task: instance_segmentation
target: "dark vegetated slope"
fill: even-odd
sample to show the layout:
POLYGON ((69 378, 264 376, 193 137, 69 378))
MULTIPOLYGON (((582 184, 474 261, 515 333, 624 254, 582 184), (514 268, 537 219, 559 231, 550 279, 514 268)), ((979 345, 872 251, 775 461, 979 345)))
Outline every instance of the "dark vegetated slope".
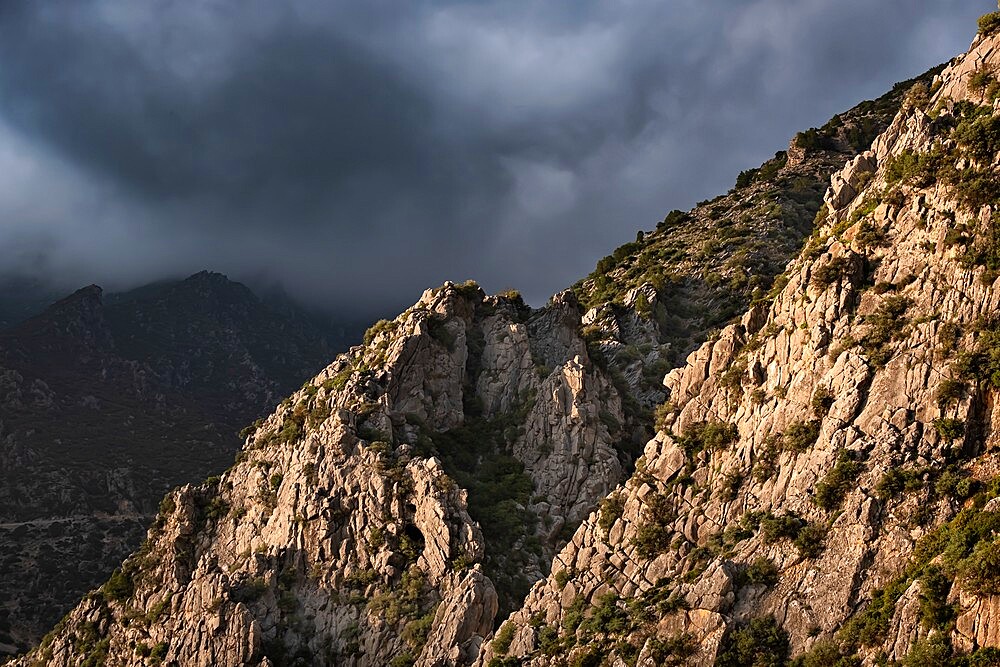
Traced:
POLYGON ((105 298, 98 286, 83 288, 0 335, 0 495, 0 619, 11 628, 0 635, 0 645, 13 646, 34 640, 84 592, 98 583, 137 545, 162 495, 174 485, 195 481, 226 467, 239 447, 238 429, 267 410, 327 362, 334 352, 325 332, 307 315, 286 306, 279 309, 258 299, 249 289, 218 274, 203 272, 182 281, 166 282, 105 298))

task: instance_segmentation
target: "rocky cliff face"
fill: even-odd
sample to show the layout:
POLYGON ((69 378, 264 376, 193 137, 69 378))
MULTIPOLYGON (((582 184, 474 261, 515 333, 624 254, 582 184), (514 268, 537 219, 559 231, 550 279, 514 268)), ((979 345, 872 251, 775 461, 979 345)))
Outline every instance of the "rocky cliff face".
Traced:
POLYGON ((144 547, 111 581, 74 611, 33 657, 57 665, 124 655, 156 658, 185 664, 255 664, 262 661, 371 665, 398 664, 469 664, 492 629, 499 602, 490 574, 510 602, 520 582, 537 577, 565 524, 582 519, 596 499, 620 481, 622 466, 607 422, 623 420, 613 385, 590 361, 579 331, 579 311, 571 297, 557 297, 547 309, 533 315, 516 296, 486 297, 478 287, 449 285, 429 292, 397 320, 381 322, 366 335, 366 345, 351 350, 284 403, 274 415, 256 425, 233 469, 202 486, 185 488, 168 497, 144 547), (474 479, 481 467, 495 472, 484 481, 474 479))
POLYGON ((0 654, 29 647, 88 590, 99 584, 139 544, 163 494, 175 484, 191 482, 228 466, 239 446, 238 429, 271 407, 329 360, 330 349, 319 330, 299 315, 276 312, 243 287, 218 274, 200 273, 183 281, 160 284, 106 297, 98 286, 87 287, 51 306, 42 314, 0 334, 0 521, 0 654))
POLYGON ((541 665, 784 664, 793 653, 806 665, 871 663, 920 654, 944 663, 954 651, 988 659, 997 631, 992 531, 1000 525, 992 431, 994 367, 996 249, 991 226, 995 187, 992 105, 1000 84, 991 72, 996 37, 985 36, 945 71, 797 137, 789 152, 744 175, 731 194, 665 220, 659 229, 616 251, 593 275, 534 312, 515 294, 488 296, 472 283, 430 290, 408 311, 369 330, 364 344, 343 355, 251 429, 235 465, 223 475, 169 494, 141 550, 74 610, 19 665, 129 664, 541 665), (748 311, 688 355, 683 366, 663 375, 714 328, 748 307, 748 311), (811 231, 813 235, 767 296, 773 280, 811 231), (880 132, 871 151, 854 154, 880 132))
POLYGON ((523 608, 506 621, 480 659, 480 664, 694 664, 701 665, 784 664, 791 654, 798 664, 996 664, 998 628, 1000 489, 996 431, 998 271, 995 220, 1000 188, 996 171, 1000 43, 995 35, 980 35, 967 55, 952 63, 928 86, 914 87, 904 108, 871 148, 835 175, 825 198, 825 220, 785 275, 784 287, 773 302, 758 305, 688 357, 686 364, 665 377, 670 400, 658 413, 659 432, 646 448, 635 475, 592 514, 553 563, 553 575, 533 589, 523 608))

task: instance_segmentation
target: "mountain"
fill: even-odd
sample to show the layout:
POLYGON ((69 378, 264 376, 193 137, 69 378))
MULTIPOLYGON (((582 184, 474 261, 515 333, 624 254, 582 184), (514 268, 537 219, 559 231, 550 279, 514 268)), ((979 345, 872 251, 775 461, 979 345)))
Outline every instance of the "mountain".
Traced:
POLYGON ((1000 14, 986 16, 968 55, 796 137, 788 151, 742 175, 731 193, 677 214, 602 261, 595 273, 534 311, 514 292, 488 296, 472 282, 433 289, 393 321, 382 321, 251 430, 229 471, 168 493, 142 547, 59 623, 37 648, 13 664, 342 665, 822 665, 975 665, 998 664, 1000 475, 994 432, 1000 263, 992 213, 1000 206, 1000 115, 1000 14))
POLYGON ((37 278, 28 277, 20 275, 0 275, 0 330, 11 327, 41 312, 49 305, 61 296, 56 290, 37 278))
POLYGON ((85 287, 15 327, 0 332, 0 447, 4 464, 0 479, 0 591, 0 644, 10 649, 30 645, 85 592, 102 581, 138 544, 163 495, 175 485, 203 479, 207 473, 224 469, 240 446, 236 432, 321 368, 334 351, 323 331, 301 312, 275 309, 223 275, 203 272, 181 281, 165 282, 105 298, 99 286, 85 287))
POLYGON ((785 270, 775 300, 758 303, 665 376, 670 399, 657 413, 657 430, 629 482, 610 494, 553 562, 553 575, 534 589, 522 608, 507 620, 480 658, 482 664, 542 665, 568 658, 574 664, 814 665, 829 664, 998 665, 998 631, 1000 479, 996 432, 998 266, 994 224, 1000 195, 996 68, 1000 61, 999 14, 987 16, 969 54, 951 63, 929 86, 915 85, 891 126, 833 177, 816 229, 801 255, 785 270))

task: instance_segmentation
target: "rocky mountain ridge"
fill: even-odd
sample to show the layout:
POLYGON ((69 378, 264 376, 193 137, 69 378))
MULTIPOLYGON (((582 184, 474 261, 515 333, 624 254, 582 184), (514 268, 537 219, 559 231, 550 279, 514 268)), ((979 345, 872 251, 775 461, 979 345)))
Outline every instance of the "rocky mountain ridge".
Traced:
MULTIPOLYGON (((691 277, 695 261, 668 262, 671 222, 618 253, 593 276, 535 312, 514 294, 487 296, 474 284, 445 284, 390 323, 386 320, 250 431, 235 465, 220 477, 169 494, 143 548, 61 622, 40 647, 14 664, 159 664, 528 665, 784 664, 793 652, 803 664, 868 664, 930 651, 941 660, 993 647, 989 576, 972 574, 971 551, 991 549, 995 467, 988 439, 990 355, 971 339, 977 316, 994 308, 990 246, 980 253, 969 201, 953 199, 976 156, 941 154, 930 185, 920 160, 939 134, 943 147, 978 151, 973 124, 993 115, 965 107, 992 59, 996 37, 983 34, 970 52, 927 83, 916 83, 876 144, 833 176, 814 235, 766 299, 782 247, 792 256, 796 243, 761 249, 749 231, 794 228, 800 240, 812 229, 763 212, 767 198, 788 197, 804 168, 823 173, 808 151, 843 148, 841 123, 796 138, 801 154, 745 177, 728 205, 750 194, 747 219, 715 212, 722 225, 746 224, 721 260, 731 280, 738 268, 728 262, 738 251, 777 253, 737 285, 732 303, 753 304, 744 316, 694 351, 659 391, 652 380, 708 329, 729 319, 731 306, 702 308, 688 330, 671 323, 664 294, 710 305, 715 284, 657 280, 658 261, 691 277), (945 391, 931 380, 942 330, 967 374, 945 391), (670 397, 656 413, 657 433, 634 462, 651 406, 670 397), (964 239, 948 234, 966 224, 964 239), (965 586, 978 575, 986 587, 965 586)), ((695 235, 712 216, 711 201, 688 216, 695 235)), ((904 95, 900 89, 877 111, 893 116, 904 95)))

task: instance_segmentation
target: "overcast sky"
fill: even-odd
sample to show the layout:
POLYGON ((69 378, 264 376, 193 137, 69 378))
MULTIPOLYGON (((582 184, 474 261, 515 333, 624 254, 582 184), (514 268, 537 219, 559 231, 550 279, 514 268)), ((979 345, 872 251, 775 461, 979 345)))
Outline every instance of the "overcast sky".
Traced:
POLYGON ((997 7, 992 0, 576 0, 570 2, 505 0, 471 2, 375 0, 353 2, 248 0, 70 1, 3 0, 0 9, 0 272, 37 271, 69 287, 95 282, 113 289, 208 268, 244 280, 282 283, 295 296, 352 313, 397 310, 442 281, 475 278, 490 291, 516 287, 536 304, 591 270, 597 260, 665 215, 729 189, 737 173, 783 149, 792 135, 967 49, 979 15, 997 7))

